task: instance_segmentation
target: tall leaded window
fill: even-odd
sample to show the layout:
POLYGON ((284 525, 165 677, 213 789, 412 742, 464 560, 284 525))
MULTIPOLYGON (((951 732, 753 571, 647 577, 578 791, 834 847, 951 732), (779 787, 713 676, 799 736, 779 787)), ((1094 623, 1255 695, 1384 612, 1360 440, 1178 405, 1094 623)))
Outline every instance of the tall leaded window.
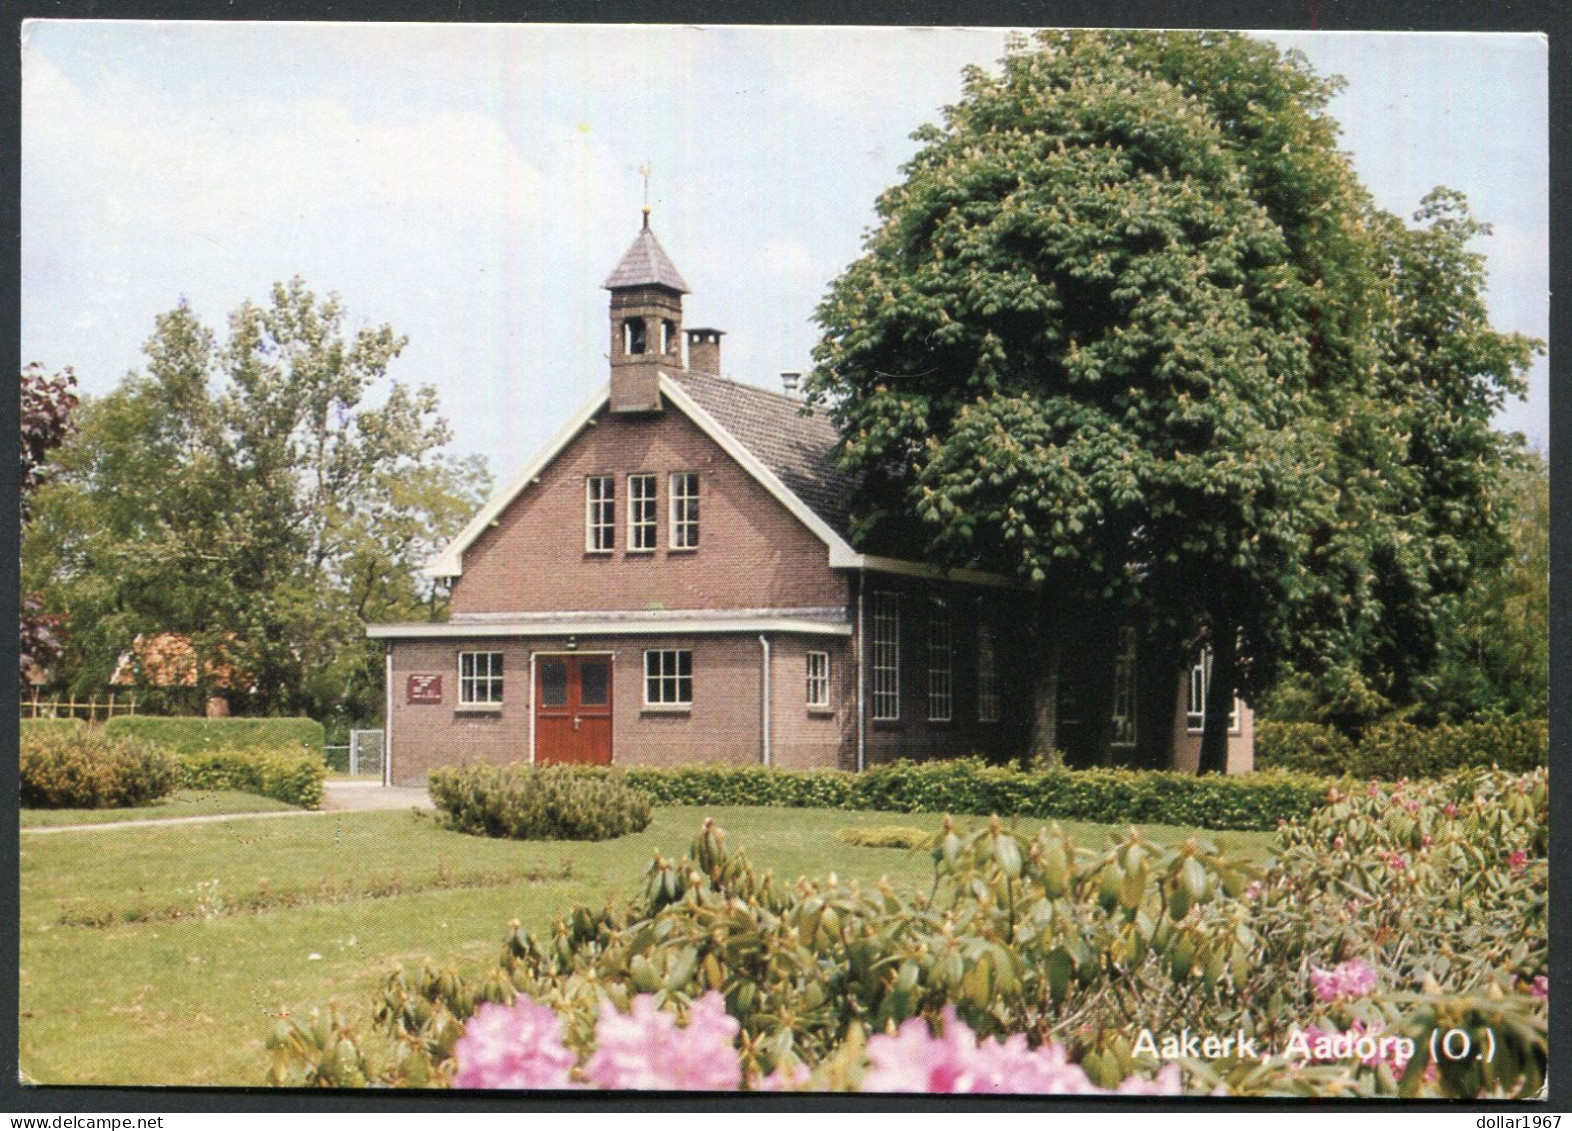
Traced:
POLYGON ((629 475, 629 528, 628 551, 653 551, 656 547, 657 515, 657 480, 654 474, 641 473, 629 475))
POLYGON ((699 544, 699 477, 697 473, 673 473, 670 477, 670 545, 671 549, 696 549, 699 544))
POLYGON ((941 601, 934 601, 929 611, 928 652, 928 721, 950 721, 953 711, 953 661, 949 605, 941 601))
POLYGON ((875 592, 872 596, 871 654, 872 699, 873 719, 883 721, 898 720, 900 712, 899 665, 899 595, 891 592, 875 592))
POLYGON ((615 548, 615 481, 612 475, 586 477, 586 550, 593 552, 608 552, 615 548))
POLYGON ((692 702, 692 655, 690 650, 663 649, 645 651, 645 694, 644 701, 646 706, 689 706, 692 702))
POLYGON ((980 722, 995 722, 999 720, 1000 704, 997 667, 996 642, 992 627, 985 623, 978 625, 977 653, 978 718, 980 722))
POLYGON ((1115 661, 1112 694, 1112 727, 1111 744, 1119 746, 1133 746, 1136 742, 1136 657, 1134 631, 1125 628, 1120 635, 1120 649, 1115 661))
MULTIPOLYGON (((1206 695, 1210 680, 1211 652, 1209 648, 1202 650, 1191 668, 1188 683, 1186 727, 1191 731, 1200 731, 1204 729, 1206 695)), ((1234 699, 1228 722, 1228 729, 1233 732, 1239 728, 1239 700, 1234 699)))
POLYGON ((805 697, 807 706, 811 708, 830 708, 830 681, 829 677, 830 663, 829 653, 822 651, 808 651, 806 655, 806 680, 805 697))
POLYGON ((503 695, 503 652, 460 652, 459 657, 460 664, 459 701, 461 706, 484 706, 501 705, 503 695))

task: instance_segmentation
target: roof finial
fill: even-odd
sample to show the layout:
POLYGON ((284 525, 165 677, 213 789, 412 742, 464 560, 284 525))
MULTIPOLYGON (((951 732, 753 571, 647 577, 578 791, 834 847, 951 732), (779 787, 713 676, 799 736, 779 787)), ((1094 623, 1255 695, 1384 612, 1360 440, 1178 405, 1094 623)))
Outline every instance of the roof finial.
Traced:
POLYGON ((651 170, 651 164, 647 161, 639 166, 639 172, 643 179, 644 185, 644 194, 642 211, 643 219, 643 228, 648 229, 651 209, 649 203, 649 181, 651 170))

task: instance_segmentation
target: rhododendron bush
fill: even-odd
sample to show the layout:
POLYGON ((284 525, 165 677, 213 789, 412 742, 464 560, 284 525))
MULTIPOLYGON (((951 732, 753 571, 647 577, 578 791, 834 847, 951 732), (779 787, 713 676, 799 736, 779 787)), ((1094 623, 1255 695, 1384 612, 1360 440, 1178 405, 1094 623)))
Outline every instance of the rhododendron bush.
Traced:
POLYGON ((1547 775, 1474 771, 1442 781, 1345 788, 1312 816, 1281 829, 1279 855, 1266 867, 1227 855, 1203 839, 1162 847, 1133 831, 1096 851, 1077 845, 1053 824, 1029 836, 993 820, 967 832, 947 821, 932 841, 933 885, 918 893, 830 878, 783 884, 728 845, 724 831, 707 822, 684 859, 655 857, 633 899, 598 910, 580 906, 539 937, 512 925, 499 965, 483 978, 464 980, 451 971, 393 972, 371 1017, 394 1053, 374 1056, 347 1018, 335 1011, 276 1025, 269 1080, 279 1084, 446 1086, 1073 1092, 1168 1092, 1305 1095, 1532 1096, 1542 1087, 1545 1069, 1547 775), (1225 1035, 1221 1047, 1199 1046, 1198 1035, 1225 1035))

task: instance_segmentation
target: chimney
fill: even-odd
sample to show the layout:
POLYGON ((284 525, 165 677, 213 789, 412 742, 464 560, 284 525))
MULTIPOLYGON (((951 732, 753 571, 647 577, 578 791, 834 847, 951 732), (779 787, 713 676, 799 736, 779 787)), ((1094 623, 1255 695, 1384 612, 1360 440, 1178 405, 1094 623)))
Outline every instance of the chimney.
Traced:
POLYGON ((700 372, 721 375, 720 340, 725 331, 711 328, 688 328, 687 333, 688 350, 687 369, 700 372))
POLYGON ((794 397, 798 396, 803 374, 799 371, 786 371, 781 374, 782 383, 786 395, 794 397))

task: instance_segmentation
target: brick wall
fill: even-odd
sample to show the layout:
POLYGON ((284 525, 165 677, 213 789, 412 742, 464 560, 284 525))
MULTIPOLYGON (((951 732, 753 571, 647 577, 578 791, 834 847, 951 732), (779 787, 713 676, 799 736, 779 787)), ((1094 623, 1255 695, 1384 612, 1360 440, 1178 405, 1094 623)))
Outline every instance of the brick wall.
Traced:
POLYGON ((828 568, 827 548, 717 445, 675 409, 656 416, 631 418, 604 414, 575 439, 464 554, 464 575, 455 581, 451 607, 454 614, 537 611, 797 607, 845 605, 847 582, 828 568), (700 547, 692 551, 669 550, 669 474, 680 471, 700 474, 700 547), (585 478, 610 473, 616 478, 616 549, 607 555, 585 551, 585 478), (627 553, 628 473, 654 472, 658 489, 657 549, 651 553, 627 553))
MULTIPOLYGON (((760 760, 761 647, 756 635, 733 636, 577 638, 577 654, 613 653, 613 765, 672 765, 702 763, 753 764, 760 760), (643 707, 643 655, 646 648, 688 648, 693 652, 693 703, 686 712, 649 711, 643 707)), ((567 652, 565 639, 458 638, 394 642, 393 774, 396 785, 421 785, 434 766, 479 760, 501 765, 530 760, 531 654, 567 652), (458 709, 458 654, 463 651, 501 651, 504 656, 504 689, 501 709, 484 713, 458 709), (442 703, 412 706, 404 700, 410 674, 441 674, 442 703)), ((828 719, 801 720, 804 686, 791 678, 809 644, 796 637, 775 637, 771 693, 777 705, 777 764, 801 768, 840 764, 835 734, 849 726, 852 698, 838 687, 840 710, 828 719), (795 694, 796 712, 787 706, 795 694)), ((845 649, 843 638, 825 642, 825 650, 845 649)))
MULTIPOLYGON (((1179 679, 1175 710, 1172 769, 1194 773, 1199 765, 1202 734, 1198 731, 1189 731, 1187 726, 1188 690, 1188 672, 1179 679)), ((1226 772, 1230 774, 1247 773, 1253 771, 1253 711, 1241 702, 1238 713, 1239 731, 1228 735, 1226 772)))

